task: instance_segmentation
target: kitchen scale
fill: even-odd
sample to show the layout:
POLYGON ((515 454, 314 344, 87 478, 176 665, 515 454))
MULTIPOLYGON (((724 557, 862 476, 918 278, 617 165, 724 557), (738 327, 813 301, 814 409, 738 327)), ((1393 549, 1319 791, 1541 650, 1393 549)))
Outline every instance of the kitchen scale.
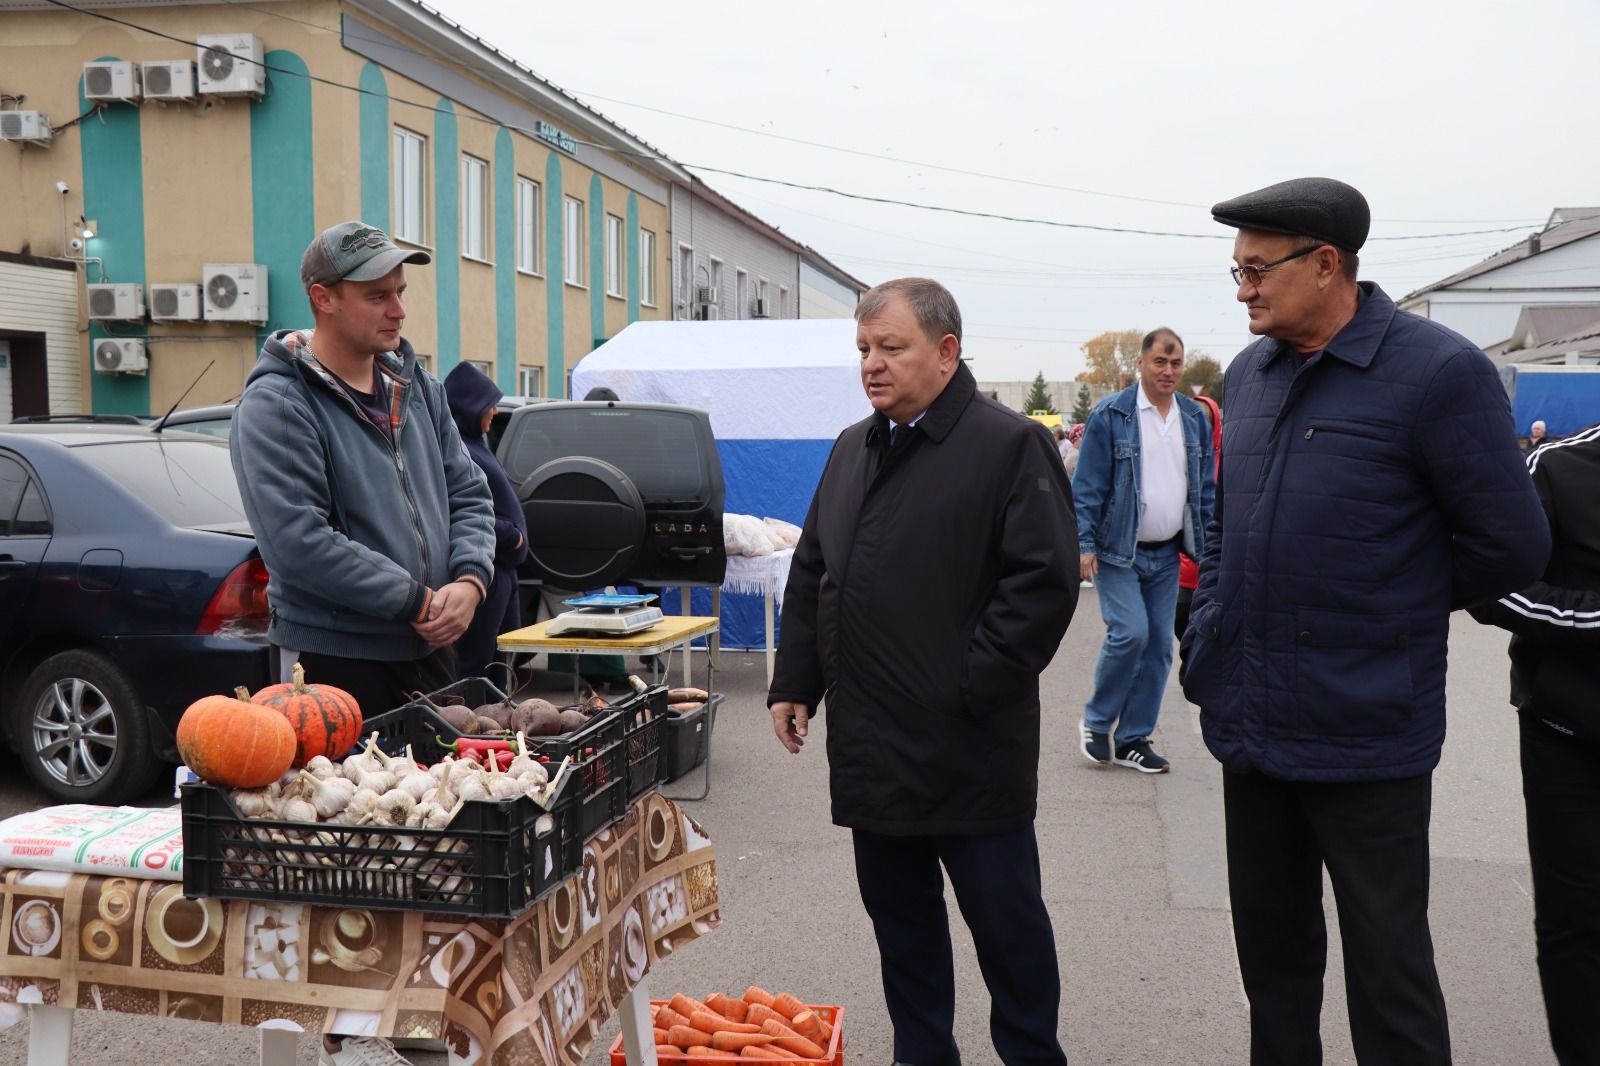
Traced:
POLYGON ((650 628, 664 618, 663 612, 652 603, 658 598, 653 594, 619 594, 612 590, 601 593, 591 594, 562 601, 575 609, 556 615, 547 626, 547 635, 554 636, 570 633, 585 633, 616 637, 625 637, 650 628))

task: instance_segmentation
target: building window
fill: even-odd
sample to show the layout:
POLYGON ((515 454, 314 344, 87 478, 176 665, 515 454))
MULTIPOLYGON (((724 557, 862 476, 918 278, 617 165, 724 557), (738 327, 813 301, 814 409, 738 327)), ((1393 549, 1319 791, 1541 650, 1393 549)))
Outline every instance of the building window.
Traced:
POLYGON ((543 396, 543 380, 544 368, 536 366, 524 366, 519 367, 517 380, 518 394, 527 397, 538 397, 543 396))
POLYGON ((735 317, 741 319, 747 317, 751 310, 748 300, 749 296, 748 276, 746 271, 739 268, 736 272, 735 317))
POLYGON ((695 294, 696 280, 693 249, 689 246, 679 245, 679 279, 680 301, 687 318, 698 318, 698 310, 695 304, 695 294))
POLYGON ((464 154, 461 157, 461 252, 463 256, 482 261, 488 260, 488 165, 486 161, 464 154))
POLYGON ((780 286, 779 293, 778 317, 783 318, 789 318, 789 288, 786 286, 780 286))
POLYGON ((760 278, 757 283, 756 297, 757 305, 757 317, 767 318, 771 316, 772 310, 768 297, 768 279, 760 278))
POLYGON ((640 300, 643 305, 653 307, 656 303, 656 236, 654 232, 641 229, 639 243, 640 300))
POLYGON ((426 244, 426 187, 425 183, 427 142, 424 136, 396 126, 393 132, 393 198, 391 230, 394 237, 415 244, 426 244))
POLYGON ((541 215, 541 188, 538 183, 520 176, 516 180, 516 265, 518 270, 535 275, 540 273, 540 262, 539 223, 541 215))
POLYGON ((420 353, 416 353, 417 364, 421 369, 432 372, 434 364, 434 357, 430 354, 420 353))
POLYGON ((564 197, 564 279, 569 284, 584 287, 584 203, 572 197, 564 197))
POLYGON ((492 378, 494 373, 492 363, 486 361, 470 360, 463 360, 461 361, 476 368, 486 376, 492 378))
POLYGON ((714 257, 710 259, 709 281, 710 290, 706 307, 703 317, 707 319, 715 319, 720 317, 720 310, 723 299, 724 265, 721 260, 714 257))
POLYGON ((606 242, 605 255, 606 290, 609 296, 623 297, 623 254, 624 250, 623 229, 624 224, 622 219, 617 216, 606 214, 606 242))

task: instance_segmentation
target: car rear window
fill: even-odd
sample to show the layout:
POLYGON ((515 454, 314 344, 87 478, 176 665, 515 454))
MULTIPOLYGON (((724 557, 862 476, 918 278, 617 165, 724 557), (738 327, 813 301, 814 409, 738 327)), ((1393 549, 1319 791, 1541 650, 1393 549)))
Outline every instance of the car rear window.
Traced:
POLYGON ((678 412, 602 407, 589 408, 541 409, 523 415, 506 466, 515 481, 526 477, 546 461, 576 455, 589 456, 611 463, 629 476, 646 502, 692 502, 703 498, 707 490, 707 461, 695 418, 678 412))
POLYGON ((84 462, 123 487, 164 518, 180 528, 196 528, 243 524, 247 521, 226 445, 195 440, 131 440, 78 447, 75 452, 84 462))

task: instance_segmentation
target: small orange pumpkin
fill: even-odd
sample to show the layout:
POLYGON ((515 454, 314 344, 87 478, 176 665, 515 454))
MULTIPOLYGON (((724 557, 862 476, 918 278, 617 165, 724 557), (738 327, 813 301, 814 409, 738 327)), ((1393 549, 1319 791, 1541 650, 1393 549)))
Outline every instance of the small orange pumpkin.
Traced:
POLYGON ((359 739, 363 725, 363 714, 351 693, 330 685, 306 684, 303 666, 298 661, 293 665, 293 683, 272 685, 259 691, 251 698, 254 703, 273 708, 284 716, 297 738, 297 749, 293 765, 302 768, 313 757, 321 755, 333 760, 343 759, 359 739))
POLYGON ((296 746, 294 731, 277 711, 251 703, 247 689, 239 687, 235 697, 208 695, 190 704, 180 719, 176 733, 177 747, 186 764, 205 782, 233 788, 260 788, 269 785, 291 768, 296 746))

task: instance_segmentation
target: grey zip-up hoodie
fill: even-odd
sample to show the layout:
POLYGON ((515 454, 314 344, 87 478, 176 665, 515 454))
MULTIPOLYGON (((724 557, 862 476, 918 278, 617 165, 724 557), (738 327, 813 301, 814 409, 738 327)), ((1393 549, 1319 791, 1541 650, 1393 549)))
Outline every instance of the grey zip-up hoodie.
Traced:
POLYGON ((486 481, 462 443, 440 382, 418 366, 411 346, 402 339, 396 351, 379 355, 376 363, 389 388, 393 443, 311 355, 314 339, 310 332, 281 330, 267 338, 234 414, 229 446, 245 510, 269 573, 270 639, 283 648, 361 659, 401 661, 424 657, 433 650, 411 626, 425 616, 432 590, 457 579, 475 580, 485 590, 492 577, 495 539, 492 499, 486 481))

